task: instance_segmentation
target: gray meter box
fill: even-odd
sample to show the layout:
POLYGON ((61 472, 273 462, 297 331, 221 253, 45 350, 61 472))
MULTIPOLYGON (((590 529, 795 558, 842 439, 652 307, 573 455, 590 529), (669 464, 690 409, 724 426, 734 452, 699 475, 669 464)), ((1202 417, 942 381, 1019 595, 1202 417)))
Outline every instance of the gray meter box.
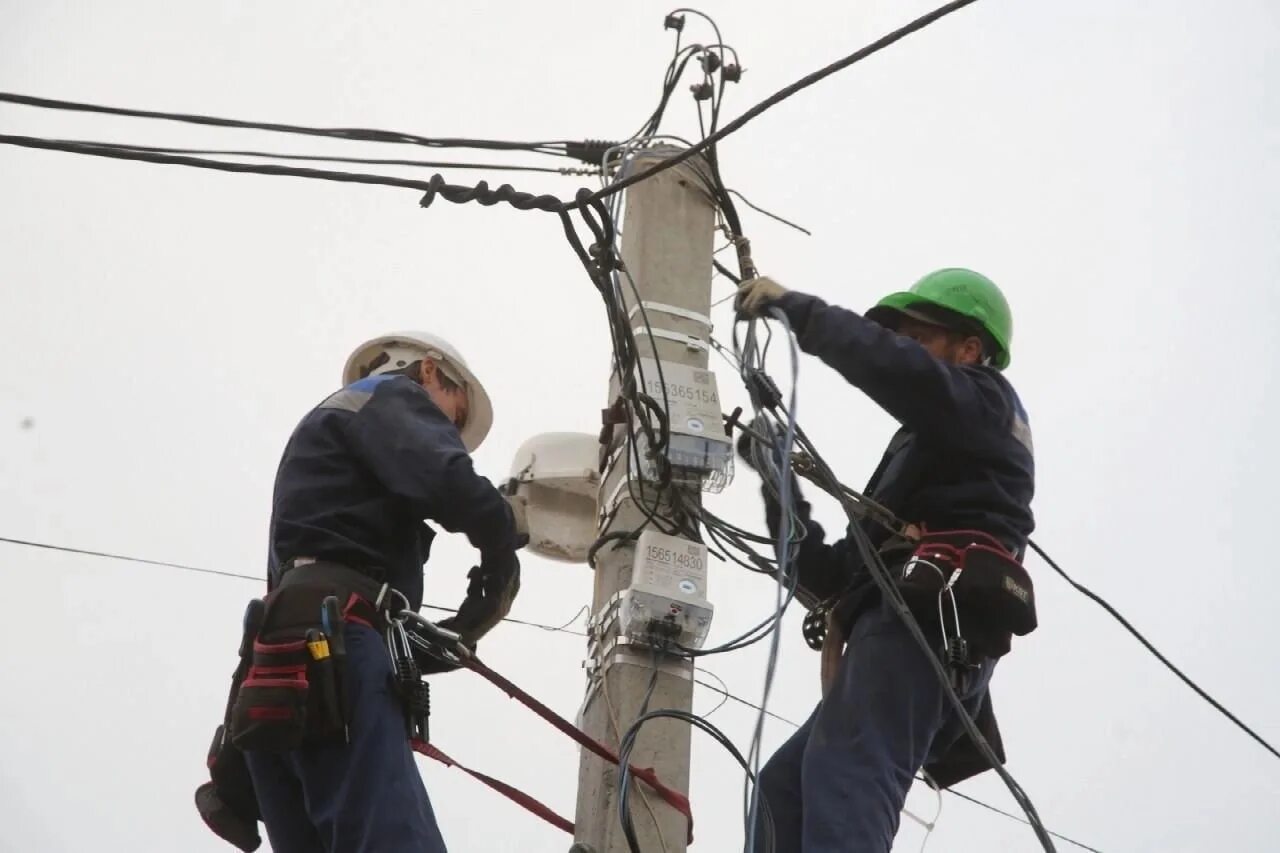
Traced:
POLYGON ((619 613, 621 633, 631 640, 649 645, 675 643, 688 648, 700 648, 707 638, 714 610, 706 596, 708 553, 706 546, 694 541, 667 535, 651 528, 642 532, 636 544, 631 586, 622 594, 619 613))
MULTIPOLYGON (((638 358, 637 385, 661 407, 665 405, 669 420, 670 440, 666 455, 671 463, 674 482, 697 485, 706 491, 719 492, 731 480, 733 469, 733 450, 731 441, 725 432, 716 378, 713 371, 665 361, 660 364, 653 358, 638 358)), ((656 468, 648 458, 647 436, 642 433, 637 436, 643 466, 642 475, 649 479, 657 479, 656 468)))

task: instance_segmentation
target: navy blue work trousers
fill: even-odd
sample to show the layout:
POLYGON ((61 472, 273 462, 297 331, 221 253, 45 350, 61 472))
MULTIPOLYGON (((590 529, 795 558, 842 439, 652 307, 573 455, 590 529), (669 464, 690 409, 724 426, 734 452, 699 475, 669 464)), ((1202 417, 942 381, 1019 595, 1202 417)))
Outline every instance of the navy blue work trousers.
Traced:
MULTIPOLYGON (((961 724, 926 657, 896 613, 883 601, 856 619, 838 672, 827 694, 808 719, 770 759, 760 773, 761 796, 768 800, 774 826, 777 853, 889 853, 898 828, 900 814, 915 773, 932 757, 940 755, 962 735, 961 724)), ((987 658, 959 697, 971 714, 976 713, 991 678, 995 662, 987 658)), ((763 822, 756 829, 756 849, 763 850, 763 822)))
POLYGON ((406 735, 404 716, 399 700, 392 694, 388 678, 392 671, 389 655, 380 635, 368 627, 348 623, 346 630, 348 696, 350 703, 350 743, 313 746, 283 754, 248 752, 246 756, 273 853, 445 853, 446 848, 406 735))

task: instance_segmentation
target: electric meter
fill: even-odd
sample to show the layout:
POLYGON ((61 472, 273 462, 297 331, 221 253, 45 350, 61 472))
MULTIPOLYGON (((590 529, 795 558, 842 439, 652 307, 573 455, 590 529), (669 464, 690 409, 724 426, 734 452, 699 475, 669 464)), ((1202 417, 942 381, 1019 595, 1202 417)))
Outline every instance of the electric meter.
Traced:
MULTIPOLYGON (((707 492, 719 492, 731 481, 733 473, 733 445, 725 431, 714 371, 666 361, 660 362, 650 358, 638 358, 637 385, 668 415, 669 439, 665 454, 671 465, 671 482, 698 486, 707 492)), ((658 467, 650 452, 648 437, 642 429, 636 433, 637 448, 641 462, 640 475, 651 481, 659 478, 658 467)))
POLYGON ((699 649, 706 640, 715 608, 706 598, 708 553, 707 546, 694 541, 664 534, 650 527, 642 532, 636 544, 631 586, 622 593, 619 605, 618 619, 621 633, 632 641, 649 645, 677 644, 686 648, 699 649))

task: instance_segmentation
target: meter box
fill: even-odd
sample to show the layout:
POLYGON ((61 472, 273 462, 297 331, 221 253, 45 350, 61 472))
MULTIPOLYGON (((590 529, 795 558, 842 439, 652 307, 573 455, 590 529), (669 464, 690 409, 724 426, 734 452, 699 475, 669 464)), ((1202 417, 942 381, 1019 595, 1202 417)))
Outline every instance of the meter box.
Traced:
POLYGON ((707 637, 714 612, 713 605, 706 599, 708 551, 707 546, 694 541, 664 534, 654 529, 646 529, 639 537, 636 545, 631 586, 621 595, 618 618, 621 633, 632 641, 649 645, 677 644, 690 649, 701 648, 707 637))
MULTIPOLYGON (((707 492, 719 492, 731 481, 733 472, 733 445, 725 431, 714 371, 665 361, 660 363, 653 358, 639 358, 637 370, 637 386, 667 412, 669 421, 669 442, 666 455, 671 465, 673 482, 698 486, 707 492)), ((647 435, 640 431, 636 438, 642 467, 639 474, 649 480, 658 480, 659 472, 651 456, 647 435)))

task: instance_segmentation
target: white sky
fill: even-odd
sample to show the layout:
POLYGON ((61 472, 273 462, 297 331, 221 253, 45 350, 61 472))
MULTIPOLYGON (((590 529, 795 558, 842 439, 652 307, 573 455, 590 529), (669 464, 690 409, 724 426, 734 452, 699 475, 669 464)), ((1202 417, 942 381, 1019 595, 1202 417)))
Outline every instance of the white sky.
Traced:
MULTIPOLYGON (((1037 537, 1076 577, 1110 599, 1194 677, 1273 742, 1280 741, 1275 573, 1264 548, 1275 515, 1276 329, 1280 319, 1280 15, 1273 3, 983 2, 771 110, 721 146, 725 180, 757 202, 813 229, 810 239, 744 210, 758 265, 788 285, 858 308, 939 265, 973 265, 1003 284, 1016 312, 1013 379, 1031 412, 1038 454, 1037 537)), ((385 328, 434 328, 463 348, 494 396, 498 419, 476 465, 498 479, 522 439, 545 430, 594 430, 604 398, 609 346, 601 306, 550 215, 444 204, 421 211, 415 192, 186 170, 7 148, 0 152, 0 347, 0 534, 250 573, 261 572, 272 476, 295 420, 333 388, 350 345, 385 328)), ((653 108, 671 47, 660 3, 374 3, 112 3, 0 0, 0 88, 45 96, 287 122, 493 138, 614 138, 632 131, 653 108)), ((6 851, 230 850, 204 829, 190 803, 233 662, 240 615, 253 583, 0 545, 8 616, 0 622, 0 848, 6 851)), ((1191 694, 1102 613, 1033 558, 1042 627, 1002 662, 993 689, 1011 763, 1049 827, 1109 851, 1273 850, 1280 765, 1191 694)), ((728 116, 929 8, 925 2, 709 4, 748 70, 725 107, 728 116)), ((572 745, 484 683, 460 673, 437 684, 432 730, 446 752, 521 785, 572 816, 578 755, 572 745)), ((2 132, 167 144, 224 145, 391 156, 395 149, 0 106, 2 132)), ((564 851, 569 841, 456 771, 422 768, 446 837, 461 851, 564 851)), ((801 365, 800 419, 846 481, 860 485, 875 463, 893 424, 817 361, 801 365)), ((484 642, 485 659, 570 716, 583 688, 579 639, 509 624, 484 642)), ((740 775, 720 748, 695 734, 692 792, 701 851, 735 850, 741 844, 740 775)), ((527 558, 516 617, 561 623, 589 599, 589 570, 527 558)), ((1028 828, 949 797, 931 851, 1036 850, 1028 828)), ((817 700, 817 656, 803 645, 797 612, 788 617, 772 710, 799 721, 817 700)), ((719 564, 710 578, 720 640, 757 621, 772 607, 770 584, 719 564)), ((428 601, 456 604, 472 555, 460 540, 439 546, 428 572, 428 601)), ((709 662, 736 693, 759 697, 764 646, 709 662)), ((710 506, 732 519, 761 525, 754 477, 744 474, 710 506)), ((731 704, 711 717, 745 749, 755 715, 731 704)), ((569 195, 582 179, 515 174, 517 187, 569 195)), ((961 789, 1013 811, 1017 808, 990 773, 961 789)), ((670 108, 670 130, 697 133, 685 85, 670 108)), ((905 820, 897 848, 916 851, 923 831, 905 820)), ((819 500, 819 516, 838 530, 838 510, 819 500)), ((700 688, 695 708, 708 711, 718 697, 700 688)), ((928 815, 932 798, 915 792, 910 805, 928 815)), ((789 730, 768 724, 770 752, 789 730)), ((729 404, 743 397, 720 370, 729 404)))

